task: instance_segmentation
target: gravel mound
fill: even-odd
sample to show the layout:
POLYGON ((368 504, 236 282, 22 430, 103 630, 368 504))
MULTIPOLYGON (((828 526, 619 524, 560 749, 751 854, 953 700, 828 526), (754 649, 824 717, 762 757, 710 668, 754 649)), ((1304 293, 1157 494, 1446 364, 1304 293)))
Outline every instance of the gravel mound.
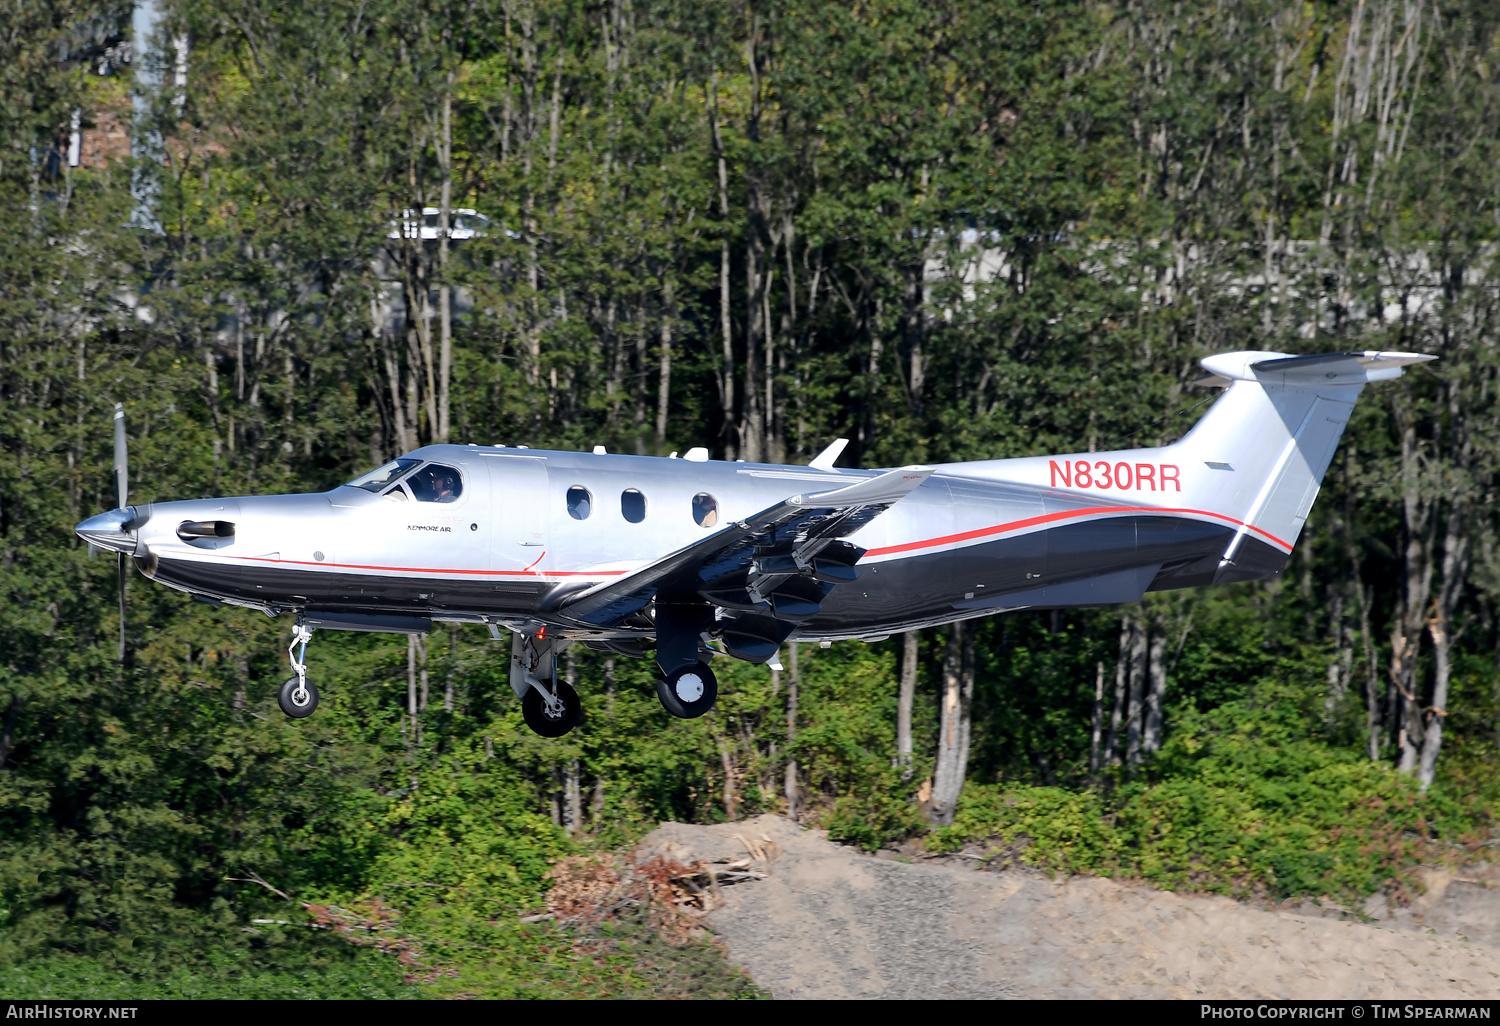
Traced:
POLYGON ((1251 999, 1385 998, 1418 999, 1493 999, 1500 991, 1500 896, 1486 880, 1434 875, 1424 898, 1397 916, 1372 905, 1370 912, 1387 918, 1375 923, 1329 917, 1310 904, 1294 910, 1255 908, 1226 898, 1184 895, 1093 877, 1057 879, 1023 871, 978 872, 959 863, 870 857, 779 817, 767 815, 739 823, 703 827, 669 822, 648 836, 644 845, 685 862, 750 858, 766 878, 725 886, 707 924, 728 947, 731 958, 778 998, 1129 997, 1251 999))

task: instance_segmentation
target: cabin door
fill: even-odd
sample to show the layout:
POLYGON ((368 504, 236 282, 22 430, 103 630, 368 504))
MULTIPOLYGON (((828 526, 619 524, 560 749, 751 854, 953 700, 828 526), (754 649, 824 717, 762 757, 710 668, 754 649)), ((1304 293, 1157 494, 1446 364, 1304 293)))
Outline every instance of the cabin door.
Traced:
POLYGON ((486 455, 482 462, 489 467, 491 498, 490 569, 520 576, 527 572, 540 573, 545 565, 549 538, 548 478, 545 459, 541 457, 505 456, 486 455))

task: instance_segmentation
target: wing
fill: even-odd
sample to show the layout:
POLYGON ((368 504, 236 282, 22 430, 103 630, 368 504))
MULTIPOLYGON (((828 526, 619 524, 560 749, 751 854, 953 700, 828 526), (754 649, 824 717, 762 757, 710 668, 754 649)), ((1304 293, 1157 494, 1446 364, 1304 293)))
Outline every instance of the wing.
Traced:
POLYGON ((554 615, 579 626, 614 628, 652 604, 712 605, 720 609, 718 626, 730 654, 756 661, 767 660, 798 624, 817 614, 824 598, 838 584, 858 579, 857 561, 865 551, 840 539, 855 532, 920 485, 934 469, 911 465, 831 491, 793 496, 619 579, 564 597, 554 615))

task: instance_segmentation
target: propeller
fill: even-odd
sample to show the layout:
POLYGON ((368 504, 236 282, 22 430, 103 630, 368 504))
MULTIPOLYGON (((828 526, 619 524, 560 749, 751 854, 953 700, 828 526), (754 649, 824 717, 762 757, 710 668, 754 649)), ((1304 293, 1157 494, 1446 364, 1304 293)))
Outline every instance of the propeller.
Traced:
MULTIPOLYGON (((114 475, 117 504, 117 509, 126 509, 128 500, 128 458, 125 416, 122 403, 116 403, 114 413, 114 475)), ((126 583, 127 577, 126 554, 122 551, 117 554, 119 612, 120 616, 119 661, 123 666, 126 658, 126 583)))
POLYGON ((118 589, 120 610, 120 632, 119 661, 123 665, 127 658, 126 617, 126 602, 127 558, 136 555, 139 547, 139 530, 150 516, 150 505, 140 508, 129 506, 129 483, 126 423, 123 404, 116 403, 114 413, 114 476, 116 508, 89 518, 75 527, 75 533, 89 545, 91 553, 100 549, 117 552, 118 589))

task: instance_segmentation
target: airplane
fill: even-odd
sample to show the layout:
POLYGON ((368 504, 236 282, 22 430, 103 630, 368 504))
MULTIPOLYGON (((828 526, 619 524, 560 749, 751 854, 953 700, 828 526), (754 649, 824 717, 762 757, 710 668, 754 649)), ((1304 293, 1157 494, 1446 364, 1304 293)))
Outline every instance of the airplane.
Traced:
POLYGON ((835 467, 846 441, 840 438, 805 466, 710 460, 704 447, 667 457, 533 450, 524 446, 435 444, 418 448, 327 492, 127 504, 128 476, 123 408, 115 410, 117 508, 84 521, 75 530, 90 545, 119 553, 122 604, 126 556, 145 577, 208 601, 292 616, 291 676, 279 687, 278 704, 293 719, 308 716, 320 702, 304 660, 314 630, 427 633, 435 622, 483 624, 495 640, 512 637, 510 681, 529 727, 546 738, 566 735, 582 716, 578 693, 557 672, 557 654, 570 644, 657 661, 659 701, 672 716, 693 719, 712 709, 719 689, 710 661, 724 656, 776 666, 784 642, 878 641, 894 633, 1013 611, 1130 603, 1148 592, 1274 578, 1288 561, 1361 390, 1435 356, 1375 351, 1297 355, 1243 350, 1203 358, 1204 383, 1224 390, 1181 440, 1162 447, 858 470, 835 467))

